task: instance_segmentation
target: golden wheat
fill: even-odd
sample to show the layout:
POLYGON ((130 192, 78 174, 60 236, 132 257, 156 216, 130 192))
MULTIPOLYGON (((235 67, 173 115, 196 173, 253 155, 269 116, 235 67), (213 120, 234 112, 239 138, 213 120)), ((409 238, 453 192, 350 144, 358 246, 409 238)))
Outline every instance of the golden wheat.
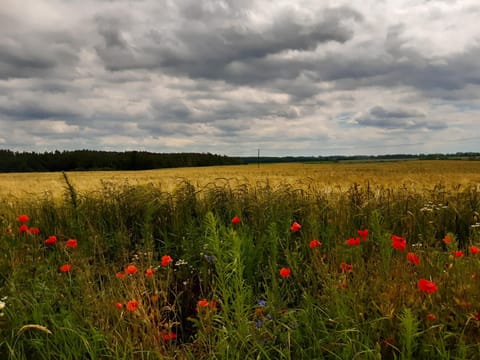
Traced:
MULTIPOLYGON (((68 172, 68 177, 78 193, 100 190, 106 184, 114 186, 151 184, 168 192, 187 180, 199 189, 210 185, 220 186, 226 182, 233 187, 246 184, 255 186, 268 184, 274 186, 287 184, 296 188, 309 188, 336 189, 348 187, 355 183, 378 185, 392 187, 404 186, 427 187, 436 184, 443 184, 447 186, 480 185, 480 161, 436 160, 432 161, 363 162, 337 163, 300 163, 227 166, 163 169, 143 171, 106 171, 68 172)), ((62 173, 0 173, 0 195, 18 197, 50 194, 57 196, 64 193, 66 185, 62 173)))

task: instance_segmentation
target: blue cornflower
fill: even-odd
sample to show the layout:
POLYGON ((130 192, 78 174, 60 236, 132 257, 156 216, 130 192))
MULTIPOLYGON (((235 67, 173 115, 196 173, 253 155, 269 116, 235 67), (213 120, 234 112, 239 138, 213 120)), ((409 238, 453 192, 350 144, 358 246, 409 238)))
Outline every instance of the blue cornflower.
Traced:
POLYGON ((214 261, 214 257, 213 256, 208 254, 204 254, 204 257, 207 261, 208 262, 212 263, 214 261))

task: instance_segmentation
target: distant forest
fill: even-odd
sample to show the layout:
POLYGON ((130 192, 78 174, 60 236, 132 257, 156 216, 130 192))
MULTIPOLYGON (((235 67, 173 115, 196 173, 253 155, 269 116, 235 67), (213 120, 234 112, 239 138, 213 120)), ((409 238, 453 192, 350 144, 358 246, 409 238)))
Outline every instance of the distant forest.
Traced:
POLYGON ((42 153, 28 152, 16 152, 0 149, 0 172, 27 172, 60 171, 112 170, 143 170, 163 168, 186 167, 195 167, 219 165, 233 165, 259 163, 311 162, 377 161, 420 160, 447 159, 463 159, 480 160, 480 153, 469 152, 450 154, 400 154, 369 156, 362 155, 354 156, 325 156, 251 157, 233 157, 208 153, 154 153, 142 151, 133 151, 119 152, 84 150, 46 152, 42 153))
POLYGON ((231 157, 206 153, 155 153, 139 151, 116 152, 83 150, 73 151, 60 151, 39 153, 31 152, 15 152, 8 150, 0 150, 0 172, 31 172, 54 171, 73 171, 96 170, 142 170, 162 168, 185 167, 194 167, 218 165, 225 165, 242 164, 241 160, 231 157))
POLYGON ((304 156, 270 157, 240 157, 241 163, 277 163, 300 162, 356 162, 383 161, 419 160, 480 160, 480 153, 474 152, 458 152, 454 154, 443 154, 439 153, 425 154, 397 154, 375 155, 341 155, 319 156, 304 156))

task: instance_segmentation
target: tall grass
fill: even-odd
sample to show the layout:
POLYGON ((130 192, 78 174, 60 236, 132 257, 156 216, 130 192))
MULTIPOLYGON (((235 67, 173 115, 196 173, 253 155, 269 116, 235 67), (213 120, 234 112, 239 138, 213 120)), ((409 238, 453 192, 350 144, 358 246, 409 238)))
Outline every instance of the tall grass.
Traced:
POLYGON ((479 254, 473 254, 470 246, 480 244, 480 190, 477 186, 447 187, 438 183, 421 189, 407 185, 392 188, 370 182, 352 184, 348 189, 296 188, 290 185, 212 183, 200 189, 187 182, 181 183, 174 191, 166 192, 152 185, 137 186, 104 184, 100 191, 80 193, 66 176, 65 196, 61 200, 48 196, 0 200, 0 306, 0 359, 170 359, 355 359, 401 358, 405 359, 476 358, 480 356, 479 337, 480 319, 479 254), (420 278, 434 280, 439 290, 428 295, 418 288, 420 278), (29 214, 28 227, 38 227, 42 233, 20 232, 19 214, 29 214), (346 245, 346 239, 358 237, 357 230, 369 228, 369 236, 357 246, 346 245), (392 247, 391 234, 406 238, 408 247, 402 252, 392 247), (406 252, 415 252, 421 263, 415 266, 406 259, 406 252), (67 247, 67 239, 78 239, 78 248, 67 247), (53 234, 59 240, 48 246, 44 240, 53 234), (294 221, 302 225, 301 230, 294 232, 289 228, 294 221), (134 265, 138 271, 132 275, 125 272, 128 265, 134 265), (171 263, 161 264, 164 254, 174 259, 171 263), (281 277, 280 268, 290 269, 290 276, 281 277), (323 245, 309 248, 312 239, 318 240, 323 245), (59 267, 70 263, 71 270, 63 273, 59 267), (463 250, 463 257, 455 257, 452 251, 463 250), (240 223, 231 223, 233 216, 240 217, 240 223), (448 233, 451 240, 448 244, 442 240, 448 233))

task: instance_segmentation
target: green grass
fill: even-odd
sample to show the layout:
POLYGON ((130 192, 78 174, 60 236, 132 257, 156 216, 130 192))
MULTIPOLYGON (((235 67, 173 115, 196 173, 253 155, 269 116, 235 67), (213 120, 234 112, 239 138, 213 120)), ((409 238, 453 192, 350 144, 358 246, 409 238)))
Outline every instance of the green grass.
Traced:
POLYGON ((79 193, 65 175, 65 195, 61 201, 48 196, 29 198, 0 198, 0 298, 4 306, 0 311, 0 358, 5 359, 393 359, 468 359, 480 357, 480 295, 479 276, 480 254, 471 253, 470 246, 480 244, 480 190, 477 186, 448 187, 439 183, 420 189, 408 186, 392 188, 371 183, 354 184, 345 190, 297 189, 289 185, 211 185, 200 190, 186 181, 171 192, 165 192, 151 185, 111 187, 107 183, 101 191, 79 193), (19 231, 19 214, 29 214, 28 226, 40 228, 40 236, 19 231), (357 246, 348 246, 344 242, 366 228, 370 229, 368 237, 357 246), (439 291, 428 294, 418 288, 420 278, 435 281, 439 291), (391 234, 407 238, 405 252, 392 248, 391 234), (421 258, 418 266, 407 262, 406 252, 414 252, 421 258), (120 278, 116 277, 130 265, 135 265, 139 272, 120 278), (162 255, 172 256, 173 263, 161 267, 162 255), (299 232, 292 232, 289 227, 295 220, 303 226, 299 232), (51 235, 56 235, 59 241, 51 246, 43 242, 51 235), (78 248, 66 248, 66 240, 78 239, 78 248), (281 267, 292 269, 289 277, 280 277, 281 267), (323 245, 313 248, 308 247, 311 239, 318 239, 323 245), (134 299, 139 305, 133 312, 126 304, 134 299), (71 264, 71 272, 59 271, 62 264, 71 264), (463 257, 453 257, 453 250, 463 250, 463 257), (240 216, 241 224, 231 224, 233 216, 240 216), (448 233, 452 240, 449 245, 441 241, 448 233), (155 269, 153 276, 145 275, 146 269, 155 269))

